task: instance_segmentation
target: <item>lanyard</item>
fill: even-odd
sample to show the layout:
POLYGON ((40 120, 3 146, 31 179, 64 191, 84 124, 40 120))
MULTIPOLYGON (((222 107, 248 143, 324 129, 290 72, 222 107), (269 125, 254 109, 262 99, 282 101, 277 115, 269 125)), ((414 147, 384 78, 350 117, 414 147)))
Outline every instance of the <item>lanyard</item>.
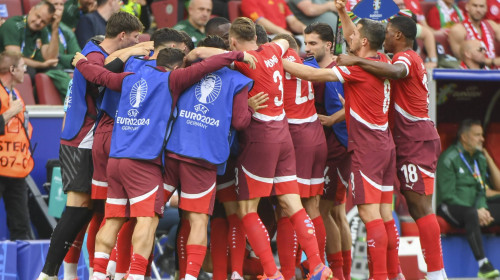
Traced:
POLYGON ((477 161, 475 159, 474 162, 474 172, 472 169, 469 163, 465 158, 462 152, 460 152, 460 156, 463 161, 466 165, 469 170, 472 174, 475 180, 476 179, 478 181, 481 186, 481 190, 485 188, 484 183, 481 176, 477 161))
MULTIPOLYGON (((27 34, 26 35, 27 23, 27 16, 25 15, 23 20, 24 22, 24 35, 23 40, 21 46, 21 52, 22 54, 25 46, 25 42, 27 34)), ((29 56, 32 60, 33 59, 35 55, 38 48, 36 43, 35 42, 35 47, 32 54, 29 56)))
POLYGON ((12 93, 14 96, 14 100, 18 99, 19 98, 15 91, 12 89, 7 88, 9 87, 4 86, 2 82, 0 80, 0 85, 5 89, 8 95, 10 95, 12 93))
MULTIPOLYGON (((63 45, 65 53, 67 52, 67 45, 66 40, 62 31, 61 28, 58 28, 59 38, 61 44, 63 45)), ((48 39, 50 42, 51 38, 51 33, 49 33, 48 35, 48 39)))

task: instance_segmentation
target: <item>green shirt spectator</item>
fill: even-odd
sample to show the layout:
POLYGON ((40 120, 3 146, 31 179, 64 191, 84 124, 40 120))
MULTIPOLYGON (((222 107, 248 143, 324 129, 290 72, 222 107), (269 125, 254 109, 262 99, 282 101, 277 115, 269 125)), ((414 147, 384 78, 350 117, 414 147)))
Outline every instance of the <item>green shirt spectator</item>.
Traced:
POLYGON ((173 28, 180 31, 185 31, 190 37, 191 35, 192 42, 196 44, 201 40, 206 37, 205 33, 201 32, 200 30, 195 28, 189 21, 190 20, 184 20, 179 22, 173 27, 173 28))
POLYGON ((94 11, 96 8, 96 0, 67 0, 64 5, 64 10, 61 21, 67 25, 70 29, 75 30, 76 27, 81 15, 90 12, 94 11))

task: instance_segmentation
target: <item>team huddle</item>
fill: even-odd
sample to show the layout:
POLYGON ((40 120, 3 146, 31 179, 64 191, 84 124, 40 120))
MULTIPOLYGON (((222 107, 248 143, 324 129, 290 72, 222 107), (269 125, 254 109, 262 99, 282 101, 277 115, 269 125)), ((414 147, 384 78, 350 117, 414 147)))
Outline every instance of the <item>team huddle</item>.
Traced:
POLYGON ((180 279, 197 279, 207 251, 207 226, 215 208, 223 209, 225 226, 212 219, 211 253, 214 279, 243 279, 243 274, 263 275, 264 279, 295 279, 296 255, 302 250, 308 259, 298 265, 312 280, 350 279, 351 239, 345 211, 346 196, 350 194, 366 227, 370 280, 403 279, 398 258, 399 235, 392 216, 393 190, 397 180, 417 226, 430 280, 446 279, 442 257, 439 229, 431 204, 437 158, 440 151, 439 137, 428 115, 427 74, 421 58, 411 49, 416 33, 415 21, 407 17, 393 17, 385 28, 382 23, 363 19, 354 24, 346 13, 344 1, 336 1, 350 55, 332 55, 334 36, 331 26, 321 23, 310 24, 304 31, 307 58, 303 61, 294 37, 280 33, 270 42, 259 40, 253 20, 241 17, 232 22, 226 39, 209 35, 192 50, 190 37, 170 28, 159 29, 151 36, 152 42, 136 43, 143 26, 134 16, 121 12, 114 14, 107 23, 105 39, 101 42, 90 40, 73 62, 76 68, 65 103, 66 112, 60 150, 64 190, 68 193, 67 207, 52 236, 46 263, 38 279, 56 279, 62 261, 69 262, 72 250, 87 230, 91 279, 99 280, 108 278, 110 259, 115 259, 114 279, 144 279, 148 277, 156 228, 167 201, 177 190, 182 217, 177 239, 180 279), (277 218, 276 236, 280 268, 275 263, 269 240, 272 233, 265 220, 277 218), (260 262, 255 269, 244 261, 248 243, 260 262), (392 61, 379 51, 382 47, 393 55, 392 61), (265 212, 261 210, 262 204, 274 204, 265 212))

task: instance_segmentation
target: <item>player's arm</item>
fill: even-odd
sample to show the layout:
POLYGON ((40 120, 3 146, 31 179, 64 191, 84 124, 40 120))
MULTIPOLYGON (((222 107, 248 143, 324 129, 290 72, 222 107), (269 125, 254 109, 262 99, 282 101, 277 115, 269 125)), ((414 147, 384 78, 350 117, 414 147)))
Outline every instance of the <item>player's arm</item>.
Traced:
POLYGON ((248 104, 248 86, 246 86, 235 95, 233 101, 233 105, 231 125, 234 129, 238 130, 242 130, 246 128, 250 124, 252 115, 253 115, 254 111, 248 104))
POLYGON ((333 1, 329 1, 322 4, 316 4, 309 0, 303 0, 305 1, 301 1, 296 5, 299 10, 305 15, 309 17, 315 17, 320 15, 326 12, 337 12, 337 7, 336 9, 335 4, 333 1))
POLYGON ((356 27, 347 13, 345 6, 346 2, 346 0, 336 0, 335 3, 338 13, 342 26, 343 35, 345 40, 349 42, 349 38, 351 34, 353 34, 356 27))
POLYGON ((324 68, 315 68, 298 63, 288 61, 287 59, 282 60, 283 64, 284 70, 292 75, 304 80, 312 81, 316 82, 339 81, 339 79, 335 73, 332 69, 324 68))
POLYGON ((105 68, 101 65, 94 64, 90 62, 87 58, 80 53, 76 53, 73 63, 75 66, 81 73, 86 80, 90 82, 95 84, 104 86, 114 91, 121 91, 122 82, 125 77, 130 74, 130 72, 116 73, 110 71, 105 68))
POLYGON ((153 45, 153 41, 146 41, 148 42, 143 42, 130 47, 124 48, 116 51, 110 54, 105 60, 105 64, 107 64, 114 60, 114 59, 119 58, 121 61, 126 62, 128 58, 132 56, 141 55, 147 55, 154 49, 153 45))
POLYGON ((388 63, 375 61, 362 58, 352 55, 348 55, 342 54, 337 57, 337 64, 347 66, 355 65, 359 66, 368 72, 376 76, 381 77, 393 79, 397 79, 402 78, 407 76, 408 70, 404 63, 396 63, 392 64, 388 63))
POLYGON ((329 127, 333 126, 335 124, 345 120, 345 110, 343 107, 342 109, 329 116, 327 115, 318 114, 318 118, 320 121, 321 125, 329 127))

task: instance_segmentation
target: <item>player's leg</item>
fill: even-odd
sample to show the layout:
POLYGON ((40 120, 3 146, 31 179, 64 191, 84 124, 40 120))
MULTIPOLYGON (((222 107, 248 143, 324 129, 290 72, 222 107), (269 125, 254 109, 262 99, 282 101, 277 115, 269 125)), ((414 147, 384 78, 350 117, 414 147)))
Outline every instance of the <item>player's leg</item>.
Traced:
POLYGON ((349 225, 346 214, 345 203, 343 203, 333 207, 331 214, 332 215, 336 225, 338 225, 340 236, 339 240, 341 249, 342 264, 343 278, 346 280, 350 280, 350 276, 352 260, 351 256, 352 238, 349 225))
POLYGON ((212 271, 214 280, 227 280, 228 262, 228 221, 227 221, 223 205, 216 199, 212 216, 210 218, 210 258, 211 256, 213 270, 212 271))

